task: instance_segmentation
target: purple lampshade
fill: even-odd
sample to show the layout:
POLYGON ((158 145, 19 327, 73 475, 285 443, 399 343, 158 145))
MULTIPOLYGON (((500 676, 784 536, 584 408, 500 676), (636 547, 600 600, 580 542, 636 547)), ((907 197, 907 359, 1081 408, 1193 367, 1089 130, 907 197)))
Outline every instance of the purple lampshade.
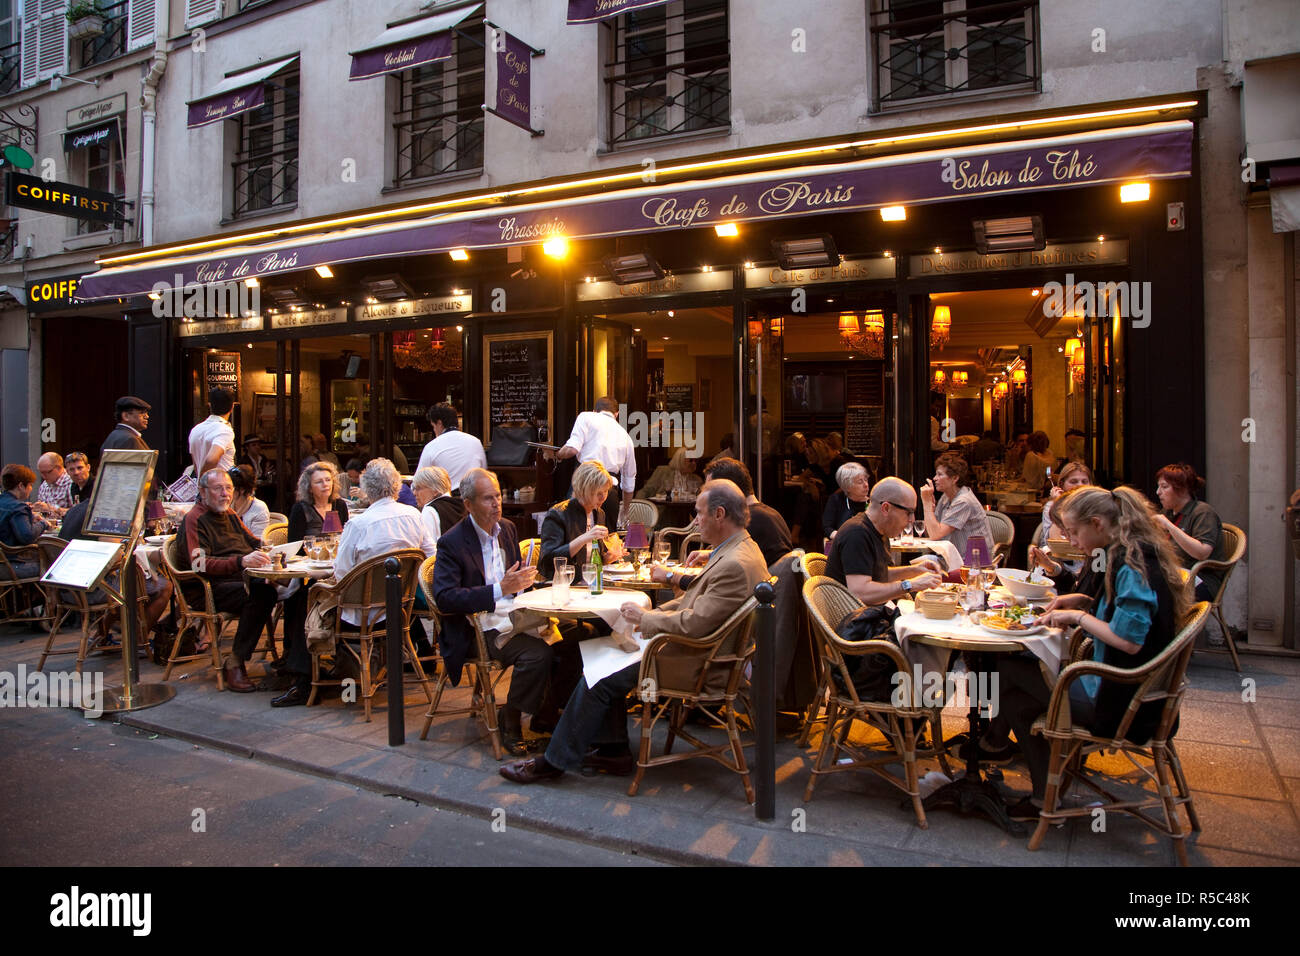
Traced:
POLYGON ((162 501, 154 499, 146 500, 145 519, 148 521, 153 521, 160 520, 166 517, 166 512, 162 501))
POLYGON ((649 547, 646 531, 644 523, 636 522, 628 524, 624 546, 628 549, 643 549, 649 547))
POLYGON ((338 533, 342 530, 340 521, 337 512, 331 511, 324 516, 322 526, 322 533, 328 534, 331 533, 338 533))

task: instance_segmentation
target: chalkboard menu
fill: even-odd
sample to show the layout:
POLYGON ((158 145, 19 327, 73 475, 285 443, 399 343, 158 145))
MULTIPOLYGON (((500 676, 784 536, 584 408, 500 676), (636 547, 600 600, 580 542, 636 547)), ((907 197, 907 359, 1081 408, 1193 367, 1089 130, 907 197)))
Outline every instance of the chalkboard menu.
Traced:
POLYGON ((232 390, 238 397, 240 386, 240 352, 210 352, 205 354, 206 380, 208 390, 220 386, 232 390))
POLYGON ((884 407, 879 405, 851 406, 847 409, 844 439, 846 448, 855 456, 878 457, 883 456, 884 428, 884 407))
POLYGON ((484 401, 487 409, 489 437, 496 426, 524 421, 539 426, 550 424, 553 410, 551 392, 552 354, 552 334, 549 332, 485 335, 484 401))
POLYGON ((665 384, 664 389, 664 412, 694 412, 694 384, 665 384))

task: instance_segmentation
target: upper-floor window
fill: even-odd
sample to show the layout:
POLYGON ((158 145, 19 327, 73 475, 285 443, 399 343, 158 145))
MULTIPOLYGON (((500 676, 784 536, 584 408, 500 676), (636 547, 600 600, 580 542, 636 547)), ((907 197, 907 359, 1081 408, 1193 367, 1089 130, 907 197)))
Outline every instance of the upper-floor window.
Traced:
POLYGON ((727 0, 675 0, 663 5, 627 13, 606 22, 611 33, 605 79, 609 112, 608 141, 612 147, 665 135, 729 127, 730 119, 729 32, 727 0))
POLYGON ((265 81, 265 99, 261 107, 236 116, 237 133, 232 183, 233 187, 232 218, 261 210, 296 204, 298 192, 299 112, 299 72, 296 64, 265 81))
POLYGON ((1037 89, 1040 77, 1038 49, 1038 0, 873 0, 871 19, 875 73, 874 107, 877 111, 906 106, 923 99, 993 91, 1037 89))
POLYGON ((110 5, 100 4, 102 31, 82 38, 74 38, 77 25, 73 24, 69 32, 69 59, 77 67, 83 68, 104 62, 126 52, 129 7, 133 4, 126 0, 110 5))
POLYGON ((484 121, 481 107, 485 100, 483 18, 477 15, 456 27, 452 56, 448 59, 403 71, 395 75, 397 90, 396 106, 392 119, 395 136, 395 166, 393 184, 398 186, 429 177, 480 169, 483 165, 484 121))
POLYGON ((15 0, 0 0, 0 95, 4 95, 18 88, 20 80, 21 46, 19 36, 19 21, 15 14, 15 0))
MULTIPOLYGON (((90 189, 113 194, 120 200, 125 197, 125 173, 120 144, 116 136, 108 136, 99 143, 74 151, 70 163, 72 177, 90 189)), ((76 235, 83 235, 106 231, 113 228, 115 224, 89 219, 77 219, 76 224, 76 235)))

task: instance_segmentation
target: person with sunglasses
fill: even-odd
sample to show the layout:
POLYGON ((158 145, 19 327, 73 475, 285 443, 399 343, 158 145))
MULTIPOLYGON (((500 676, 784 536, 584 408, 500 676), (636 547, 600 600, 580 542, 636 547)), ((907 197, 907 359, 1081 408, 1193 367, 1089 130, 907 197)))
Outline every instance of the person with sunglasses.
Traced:
POLYGON ((866 605, 878 605, 910 595, 941 583, 941 568, 934 559, 928 558, 914 565, 890 566, 888 540, 902 533, 914 518, 917 496, 912 486, 901 478, 891 476, 882 479, 872 488, 867 510, 844 523, 833 541, 826 568, 826 575, 838 581, 866 605))

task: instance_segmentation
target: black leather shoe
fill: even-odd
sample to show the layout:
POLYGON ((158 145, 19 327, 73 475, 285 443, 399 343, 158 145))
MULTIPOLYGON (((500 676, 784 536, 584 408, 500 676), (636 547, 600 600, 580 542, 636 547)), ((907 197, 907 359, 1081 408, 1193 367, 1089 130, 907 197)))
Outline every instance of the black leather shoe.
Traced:
POLYGON ((619 776, 628 776, 634 772, 637 765, 635 757, 629 752, 615 756, 604 756, 593 750, 585 756, 582 763, 582 772, 584 776, 590 776, 602 773, 619 776))
POLYGON ((1029 797, 1025 797, 1007 806, 1007 813, 1012 820, 1023 821, 1038 821, 1041 809, 1034 805, 1029 797))
POLYGON ((562 776, 564 771, 547 764, 539 768, 540 757, 537 757, 511 763, 499 768, 500 775, 513 782, 526 785, 546 780, 556 779, 562 776))
POLYGON ((299 682, 294 683, 285 693, 271 700, 271 707, 278 708, 306 705, 311 689, 310 682, 299 682))

